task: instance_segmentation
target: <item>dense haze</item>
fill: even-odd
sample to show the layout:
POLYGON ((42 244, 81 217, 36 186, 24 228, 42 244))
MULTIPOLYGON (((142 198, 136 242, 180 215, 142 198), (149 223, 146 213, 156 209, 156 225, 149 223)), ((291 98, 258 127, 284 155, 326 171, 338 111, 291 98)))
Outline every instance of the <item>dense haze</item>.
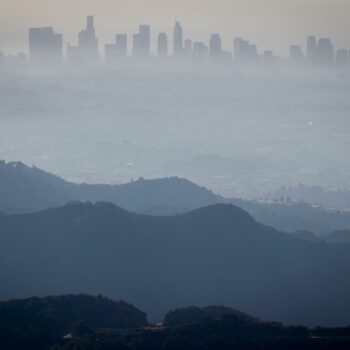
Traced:
MULTIPOLYGON (((350 5, 342 1, 296 1, 291 4, 286 1, 167 1, 62 1, 6 1, 1 1, 0 50, 6 56, 0 56, 0 143, 2 159, 19 161, 38 166, 74 182, 123 183, 142 177, 151 178, 177 175, 186 178, 226 196, 257 198, 275 193, 280 186, 318 185, 328 189, 348 188, 349 108, 349 59, 348 21, 350 5), (203 40, 205 50, 212 50, 208 41, 211 33, 220 33, 221 37, 214 37, 213 51, 220 44, 220 58, 225 64, 200 64, 193 58, 176 64, 173 55, 173 24, 176 17, 183 26, 183 39, 193 39, 193 53, 186 55, 195 57, 195 41, 203 40), (29 51, 28 27, 52 26, 56 33, 62 33, 57 53, 59 58, 47 70, 42 63, 46 60, 39 48, 36 56, 29 51), (62 65, 62 59, 83 49, 78 46, 78 33, 85 28, 86 14, 95 14, 95 26, 86 32, 93 46, 94 66, 62 65), (126 53, 134 58, 104 65, 104 44, 113 42, 116 33, 128 33, 126 53), (141 23, 151 24, 148 44, 152 57, 151 62, 139 60, 134 55, 132 35, 141 23), (331 54, 335 64, 320 65, 311 63, 305 40, 311 34, 333 40, 319 45, 319 56, 331 54), (239 35, 250 41, 254 64, 239 66, 232 40, 239 35), (168 35, 168 63, 156 58, 157 35, 162 30, 168 35), (21 50, 28 56, 10 56, 21 50), (290 45, 296 45, 293 52, 288 60, 290 45), (70 51, 66 46, 69 41, 73 47, 70 51), (40 69, 34 62, 39 57, 40 69)), ((106 52, 106 62, 114 60, 106 52)))
POLYGON ((321 185, 328 188, 349 187, 349 106, 350 78, 347 71, 313 71, 278 69, 274 71, 263 69, 238 70, 203 66, 199 68, 172 69, 132 67, 110 71, 102 69, 88 73, 58 73, 47 77, 2 73, 0 77, 0 137, 1 159, 18 160, 35 165, 76 182, 91 182, 121 183, 140 177, 152 178, 175 175, 187 178, 227 196, 240 196, 256 198, 282 185, 294 185, 300 182, 310 185, 321 185))

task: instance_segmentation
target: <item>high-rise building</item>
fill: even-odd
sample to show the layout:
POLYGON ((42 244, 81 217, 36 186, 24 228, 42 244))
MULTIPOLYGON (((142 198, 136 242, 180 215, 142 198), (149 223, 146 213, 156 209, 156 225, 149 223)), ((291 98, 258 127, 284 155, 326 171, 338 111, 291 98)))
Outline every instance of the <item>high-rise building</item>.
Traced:
POLYGON ((78 38, 79 44, 80 53, 84 61, 88 63, 94 63, 98 60, 99 56, 98 51, 98 40, 95 33, 94 20, 93 16, 87 16, 87 22, 86 29, 81 31, 78 38))
POLYGON ((45 27, 43 28, 29 28, 29 57, 30 63, 40 65, 54 65, 62 63, 63 55, 63 35, 54 33, 53 27, 45 27))
POLYGON ((157 48, 157 56, 160 58, 164 58, 168 56, 168 41, 167 34, 165 33, 159 33, 158 37, 157 48))
POLYGON ((67 46, 66 59, 68 64, 73 65, 80 65, 82 62, 80 51, 80 48, 77 46, 71 46, 69 42, 67 46))
POLYGON ((307 60, 310 64, 314 64, 317 63, 318 50, 317 47, 317 40, 315 36, 309 36, 307 39, 307 60))
POLYGON ((331 40, 328 38, 320 38, 318 42, 317 49, 317 60, 320 64, 325 65, 329 65, 333 64, 334 58, 334 49, 331 40))
POLYGON ((349 63, 349 54, 348 50, 344 49, 338 49, 336 53, 336 65, 342 67, 347 66, 349 63))
POLYGON ((241 58, 242 54, 242 38, 238 37, 237 36, 234 40, 233 45, 233 58, 235 63, 240 63, 241 58))
POLYGON ((272 66, 275 62, 275 58, 272 50, 265 50, 263 54, 263 60, 264 66, 272 66))
POLYGON ((215 33, 216 34, 212 34, 209 43, 209 52, 210 60, 211 62, 215 62, 217 63, 221 61, 222 53, 222 43, 221 38, 219 34, 215 33))
POLYGON ((139 33, 133 35, 133 56, 138 57, 148 57, 150 54, 150 26, 148 25, 140 25, 139 28, 139 33))
POLYGON ((258 61, 258 53, 257 46, 253 44, 252 44, 247 40, 243 40, 243 39, 239 37, 234 39, 233 47, 234 51, 234 59, 235 63, 240 63, 238 64, 247 63, 257 63, 258 61))
POLYGON ((221 55, 221 63, 227 65, 232 65, 232 52, 224 50, 222 50, 221 55))
POLYGON ((193 45, 193 57, 195 62, 198 63, 203 63, 207 61, 208 53, 208 47, 202 42, 194 42, 193 45))
POLYGON ((188 55, 192 54, 193 50, 193 43, 191 39, 186 39, 184 42, 184 54, 188 55))
POLYGON ((303 53, 300 45, 291 45, 289 51, 289 58, 291 62, 295 64, 299 64, 303 62, 304 56, 303 58, 303 53))
POLYGON ((106 44, 105 47, 105 59, 106 63, 111 64, 116 63, 121 60, 126 58, 127 56, 127 35, 125 34, 117 34, 116 36, 115 43, 113 44, 106 44))
POLYGON ((183 53, 183 31, 182 27, 180 23, 176 21, 175 24, 173 33, 174 47, 174 54, 175 56, 180 55, 183 53))
POLYGON ((127 34, 116 34, 116 38, 115 43, 118 56, 119 57, 127 57, 128 45, 128 39, 127 34))
POLYGON ((247 52, 248 54, 248 62, 253 63, 257 63, 258 59, 258 50, 256 45, 254 44, 250 44, 249 43, 247 52))

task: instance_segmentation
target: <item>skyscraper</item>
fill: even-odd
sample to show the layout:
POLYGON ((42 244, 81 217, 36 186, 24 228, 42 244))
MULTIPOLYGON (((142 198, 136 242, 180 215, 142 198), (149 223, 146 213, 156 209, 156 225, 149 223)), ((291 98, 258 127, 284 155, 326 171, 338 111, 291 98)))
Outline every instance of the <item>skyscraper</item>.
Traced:
POLYGON ((148 57, 150 54, 150 26, 148 25, 140 25, 139 28, 139 33, 133 35, 133 56, 138 57, 148 57))
POLYGON ((76 66, 81 64, 82 62, 79 46, 71 46, 69 42, 67 46, 67 50, 66 59, 68 64, 74 65, 76 66))
POLYGON ((309 36, 307 39, 307 61, 312 64, 315 64, 317 61, 317 54, 318 56, 317 49, 317 41, 315 36, 309 36))
POLYGON ((263 54, 263 60, 264 66, 272 66, 275 62, 275 58, 272 50, 265 50, 263 54))
POLYGON ((333 45, 331 39, 327 38, 320 38, 318 42, 317 51, 317 58, 318 62, 322 65, 329 65, 333 64, 334 60, 334 50, 333 45))
POLYGON ((233 58, 235 63, 240 63, 242 54, 242 38, 238 37, 237 36, 234 40, 233 45, 233 58))
POLYGON ((348 50, 344 49, 338 49, 336 53, 336 65, 342 67, 344 67, 349 64, 349 54, 348 50))
POLYGON ((80 52, 84 61, 88 63, 94 63, 97 61, 99 56, 98 51, 98 40, 96 37, 94 25, 94 20, 93 16, 87 16, 87 22, 86 29, 81 31, 78 38, 80 52))
POLYGON ((168 56, 168 41, 167 34, 165 33, 161 33, 158 35, 157 50, 157 55, 159 58, 163 58, 168 56))
POLYGON ((128 46, 127 41, 127 34, 116 34, 116 38, 115 42, 117 53, 119 57, 126 57, 127 55, 128 46))
POLYGON ((249 44, 249 42, 248 41, 247 52, 247 59, 249 63, 257 63, 258 61, 258 50, 256 45, 254 44, 249 44))
POLYGON ((125 34, 117 34, 116 36, 115 43, 113 44, 106 44, 105 47, 105 59, 106 63, 111 64, 116 63, 121 60, 126 58, 127 56, 127 35, 125 34))
POLYGON ((234 39, 234 45, 233 43, 234 53, 234 59, 235 63, 257 63, 258 61, 258 53, 257 46, 253 44, 252 44, 247 40, 243 40, 243 39, 239 37, 234 39))
POLYGON ((193 50, 193 44, 191 39, 186 39, 184 42, 184 54, 189 55, 187 54, 192 54, 193 50))
POLYGON ((291 45, 289 51, 289 58, 291 62, 295 64, 299 64, 303 62, 304 56, 303 58, 303 53, 300 45, 291 45))
POLYGON ((182 27, 180 23, 176 21, 175 24, 173 33, 174 45, 174 56, 181 55, 183 51, 183 31, 182 27))
POLYGON ((46 27, 42 28, 29 28, 29 57, 30 63, 34 64, 43 65, 53 65, 61 63, 63 58, 63 34, 55 34, 52 27, 46 27))
POLYGON ((209 49, 210 61, 213 62, 217 63, 220 62, 222 54, 222 43, 221 38, 219 34, 215 33, 216 34, 212 34, 209 43, 209 49))
POLYGON ((193 45, 193 56, 195 63, 203 63, 207 61, 208 51, 208 47, 202 42, 194 42, 193 45))

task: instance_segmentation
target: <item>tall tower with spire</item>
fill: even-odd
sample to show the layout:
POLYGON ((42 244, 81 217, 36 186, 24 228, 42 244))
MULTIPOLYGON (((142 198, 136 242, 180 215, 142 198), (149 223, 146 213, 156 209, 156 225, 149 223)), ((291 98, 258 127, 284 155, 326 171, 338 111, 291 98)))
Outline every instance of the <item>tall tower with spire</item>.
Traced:
POLYGON ((91 63, 95 62, 98 58, 98 40, 95 33, 94 22, 94 16, 87 16, 87 22, 86 29, 81 31, 79 34, 79 45, 80 53, 82 57, 85 62, 91 63))
POLYGON ((177 56, 182 54, 183 52, 183 30, 181 25, 180 22, 176 21, 175 23, 173 35, 174 43, 174 56, 177 56))

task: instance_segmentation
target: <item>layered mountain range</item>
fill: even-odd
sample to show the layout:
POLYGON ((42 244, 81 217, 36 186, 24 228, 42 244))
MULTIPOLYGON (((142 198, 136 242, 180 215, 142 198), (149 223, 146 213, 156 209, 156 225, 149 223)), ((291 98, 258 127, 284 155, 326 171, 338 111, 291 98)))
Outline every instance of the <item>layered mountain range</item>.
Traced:
POLYGON ((4 215, 0 217, 0 298, 5 299, 16 297, 41 296, 55 294, 80 293, 101 294, 118 299, 127 300, 148 313, 151 320, 159 320, 167 310, 185 305, 227 305, 264 319, 296 324, 317 325, 342 325, 350 323, 350 282, 347 277, 350 273, 350 245, 305 240, 260 224, 241 208, 231 205, 219 204, 198 209, 181 215, 157 217, 131 213, 111 203, 100 202, 95 204, 76 202, 60 207, 29 214, 4 215))

